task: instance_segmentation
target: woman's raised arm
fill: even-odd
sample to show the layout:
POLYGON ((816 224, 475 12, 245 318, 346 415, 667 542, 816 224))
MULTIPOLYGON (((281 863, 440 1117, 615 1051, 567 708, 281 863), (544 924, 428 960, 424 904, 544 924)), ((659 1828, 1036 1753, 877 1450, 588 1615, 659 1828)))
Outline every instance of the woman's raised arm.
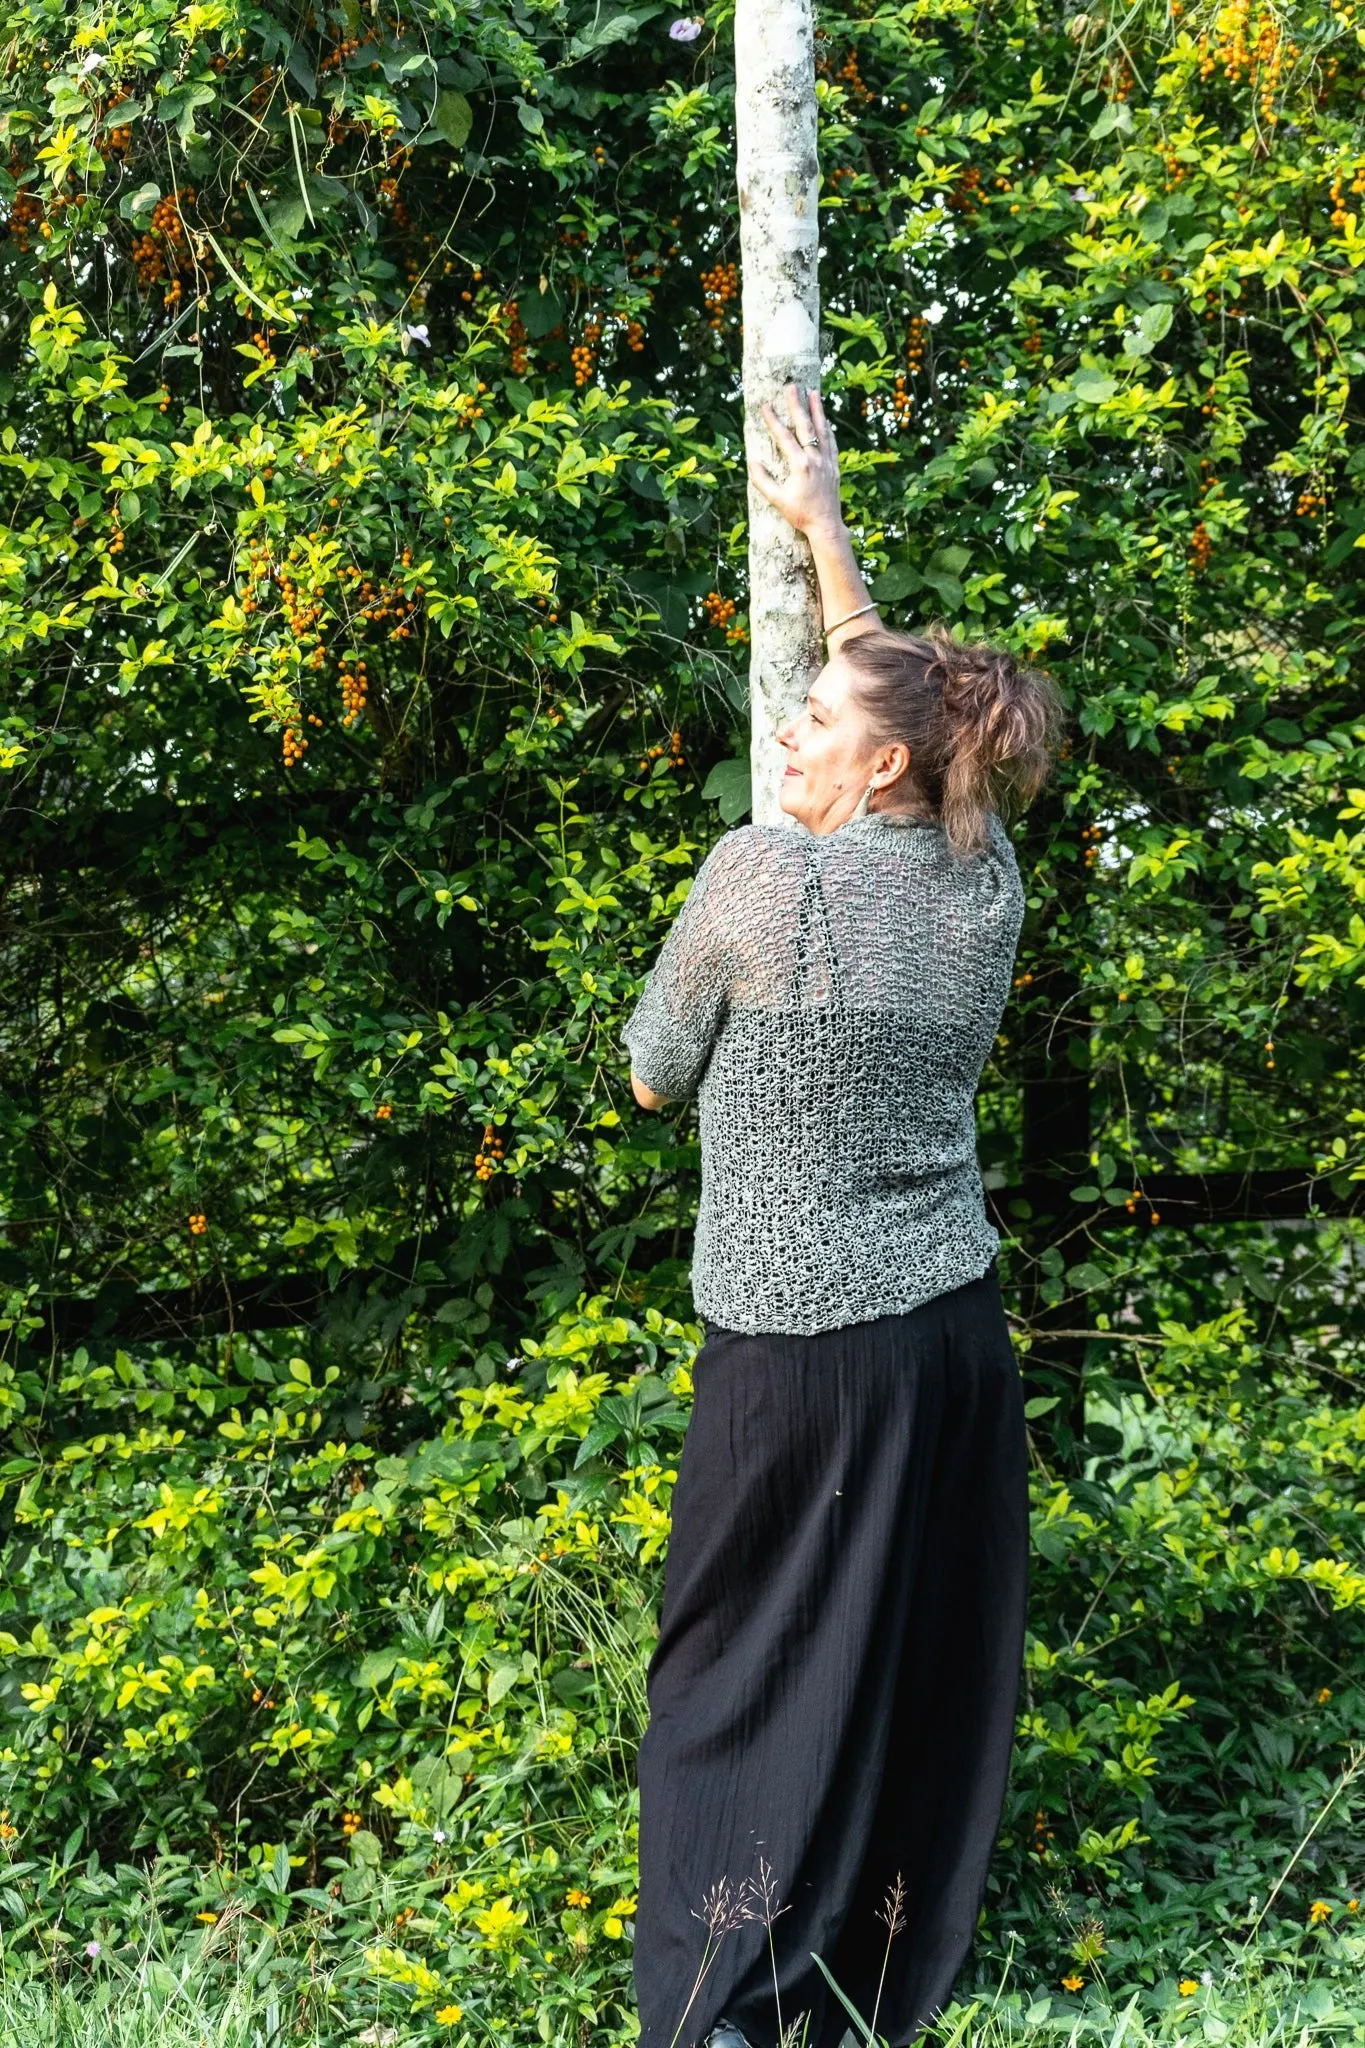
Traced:
POLYGON ((881 629, 879 617, 858 568, 841 510, 837 452, 819 394, 812 391, 804 400, 796 384, 786 391, 792 427, 783 426, 767 403, 761 408, 769 431, 787 466, 787 477, 778 480, 760 463, 750 462, 747 469, 754 487, 809 541, 818 577, 825 636, 832 652, 839 639, 881 629))

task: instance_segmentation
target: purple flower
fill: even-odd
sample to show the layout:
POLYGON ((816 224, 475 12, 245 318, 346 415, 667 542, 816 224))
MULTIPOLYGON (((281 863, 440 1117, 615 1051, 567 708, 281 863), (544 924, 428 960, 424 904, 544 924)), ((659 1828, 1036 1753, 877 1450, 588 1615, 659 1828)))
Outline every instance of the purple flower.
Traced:
POLYGON ((91 1941, 86 1945, 85 1950, 86 1956, 93 1960, 101 1954, 101 1944, 97 1941, 91 1941))
POLYGON ((675 20, 671 25, 668 32, 671 39, 683 42, 689 42, 695 40, 701 32, 704 23, 700 17, 683 17, 675 20))

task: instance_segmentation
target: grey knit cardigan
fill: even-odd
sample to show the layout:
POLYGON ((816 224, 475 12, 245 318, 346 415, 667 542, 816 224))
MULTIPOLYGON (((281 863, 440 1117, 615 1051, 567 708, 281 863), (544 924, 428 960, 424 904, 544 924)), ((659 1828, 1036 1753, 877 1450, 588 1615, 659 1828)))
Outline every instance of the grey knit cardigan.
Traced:
POLYGON ((939 825, 874 812, 821 837, 787 825, 731 830, 704 859, 622 1035, 636 1075, 669 1099, 698 1094, 703 1176, 691 1277, 696 1310, 708 1323, 741 1332, 816 1333, 902 1311, 985 1273, 1000 1242, 987 1218, 976 1152, 974 1096, 1007 1000, 1025 901, 1012 845, 998 816, 990 814, 984 851, 954 856, 939 825))

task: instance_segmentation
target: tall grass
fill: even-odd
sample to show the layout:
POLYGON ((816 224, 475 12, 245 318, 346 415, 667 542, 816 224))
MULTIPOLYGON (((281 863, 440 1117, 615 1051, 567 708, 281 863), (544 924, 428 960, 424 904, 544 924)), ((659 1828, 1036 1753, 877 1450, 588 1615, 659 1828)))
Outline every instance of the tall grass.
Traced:
MULTIPOLYGON (((342 2019, 306 2022, 287 1984, 221 1983, 159 1970, 71 1982, 0 1980, 0 2042, 7 2048, 417 2048, 441 2040, 456 2048, 547 2048, 533 2021, 520 2039, 489 2035, 483 2028, 439 2028, 428 2011, 396 2024, 342 2019)), ((1097 1993, 1083 2000, 1005 1990, 954 2006, 920 2048, 1139 2048, 1365 2048, 1365 1988, 1358 1967, 1305 1982, 1300 1972, 1265 1964, 1253 1954, 1234 1974, 1154 2011, 1140 1993, 1117 2005, 1097 1993)), ((843 2048, 866 2048, 873 2037, 865 2026, 850 2029, 843 2048)), ((798 2048, 802 2030, 792 2026, 785 2048, 798 2048)), ((553 2038, 548 2048, 576 2048, 576 2040, 553 2038)))

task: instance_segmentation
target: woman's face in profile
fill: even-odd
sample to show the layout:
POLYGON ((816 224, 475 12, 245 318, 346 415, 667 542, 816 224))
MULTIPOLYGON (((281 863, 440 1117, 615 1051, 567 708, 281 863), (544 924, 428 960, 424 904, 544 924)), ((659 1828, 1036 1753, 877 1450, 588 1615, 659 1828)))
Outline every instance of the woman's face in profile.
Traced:
POLYGON ((853 672, 836 654, 819 673, 800 712, 777 730, 776 738, 786 751, 786 769, 780 785, 781 809, 815 834, 829 833, 850 818, 875 768, 875 755, 853 689, 853 672))

